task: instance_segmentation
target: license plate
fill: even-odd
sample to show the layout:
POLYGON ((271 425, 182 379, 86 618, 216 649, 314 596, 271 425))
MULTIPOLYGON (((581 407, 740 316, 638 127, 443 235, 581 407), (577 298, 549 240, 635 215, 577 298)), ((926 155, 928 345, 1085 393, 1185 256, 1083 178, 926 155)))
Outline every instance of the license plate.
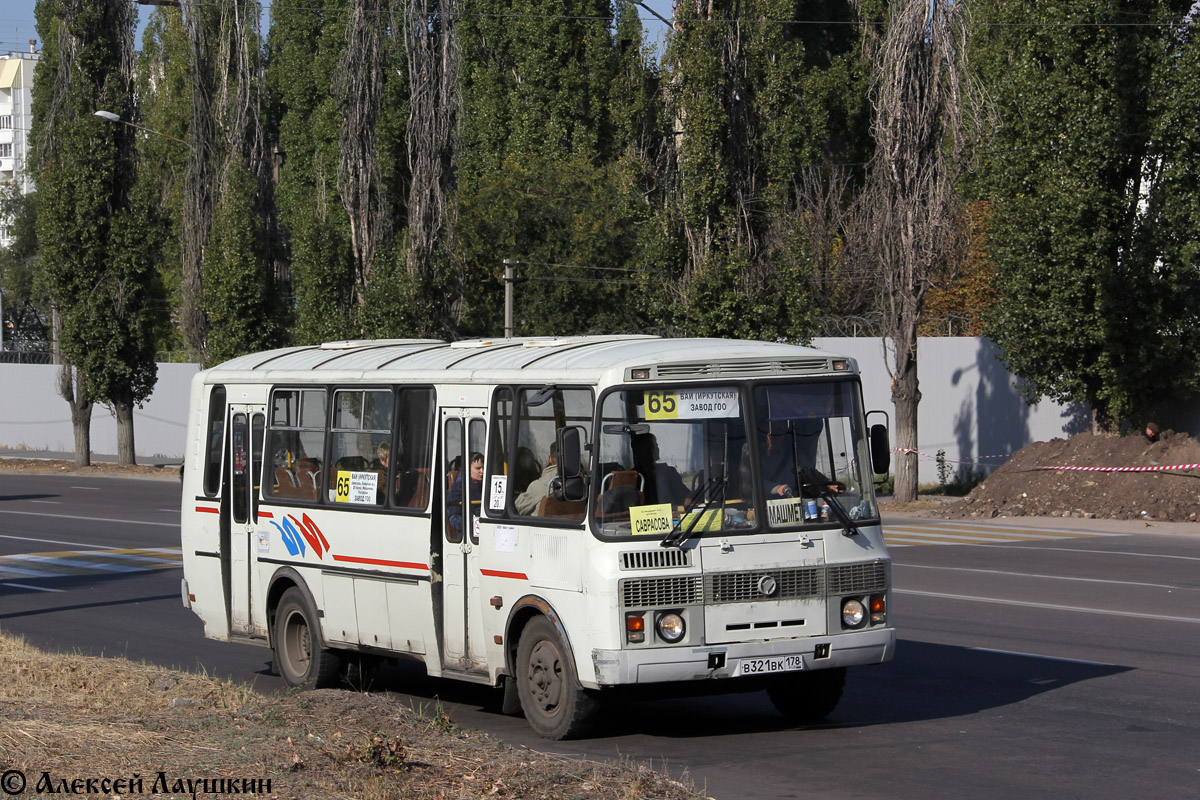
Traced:
POLYGON ((804 669, 804 663, 801 655, 788 655, 779 657, 761 658, 745 658, 740 660, 733 676, 739 676, 796 671, 804 669))

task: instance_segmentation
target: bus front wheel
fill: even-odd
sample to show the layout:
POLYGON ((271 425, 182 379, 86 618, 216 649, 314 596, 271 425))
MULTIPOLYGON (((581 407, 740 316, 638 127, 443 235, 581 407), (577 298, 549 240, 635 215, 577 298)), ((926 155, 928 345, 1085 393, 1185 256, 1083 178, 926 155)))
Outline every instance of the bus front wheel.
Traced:
POLYGON ((536 617, 521 632, 518 648, 516 682, 521 707, 527 720, 536 733, 545 738, 556 740, 583 736, 592 728, 599 706, 598 698, 580 685, 566 649, 554 626, 544 617, 536 617))
POLYGON ((768 696, 778 711, 791 721, 801 723, 817 723, 832 713, 839 703, 843 693, 846 675, 846 668, 829 668, 787 676, 778 680, 768 687, 768 696))
POLYGON ((336 651, 320 648, 319 632, 316 627, 317 615, 311 608, 305 595, 296 587, 288 589, 282 596, 275 615, 274 648, 275 661, 280 675, 289 686, 305 688, 323 688, 338 685, 341 663, 336 651))

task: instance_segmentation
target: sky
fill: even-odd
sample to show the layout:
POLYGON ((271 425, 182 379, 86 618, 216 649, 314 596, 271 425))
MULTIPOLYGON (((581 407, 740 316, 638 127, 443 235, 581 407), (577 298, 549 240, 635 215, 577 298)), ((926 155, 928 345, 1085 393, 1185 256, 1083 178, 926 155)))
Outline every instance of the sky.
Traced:
MULTIPOLYGON (((40 48, 40 38, 37 34, 34 9, 36 0, 3 0, 0 4, 0 52, 6 53, 13 50, 29 51, 28 39, 38 39, 40 48)), ((658 40, 665 28, 664 24, 643 10, 639 10, 648 34, 652 40, 658 40)), ((672 11, 672 0, 647 0, 646 5, 655 10, 659 14, 669 19, 672 11)), ((153 8, 148 6, 136 6, 140 24, 136 43, 140 49, 141 29, 153 8)))

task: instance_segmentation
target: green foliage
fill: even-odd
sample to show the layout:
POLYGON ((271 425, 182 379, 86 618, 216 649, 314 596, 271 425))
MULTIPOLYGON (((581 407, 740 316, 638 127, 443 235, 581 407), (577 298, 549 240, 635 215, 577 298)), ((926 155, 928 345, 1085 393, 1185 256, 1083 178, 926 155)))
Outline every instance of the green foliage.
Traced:
POLYGON ((228 168, 225 184, 215 211, 211 236, 205 255, 202 276, 203 288, 202 307, 210 319, 222 321, 210 328, 207 350, 208 364, 215 364, 246 353, 264 349, 272 344, 276 335, 268 299, 270 295, 261 266, 264 260, 260 247, 263 237, 255 204, 255 182, 245 167, 233 162, 228 168))
MULTIPOLYGON (((1091 404, 1104 427, 1140 413, 1157 400, 1184 393, 1196 385, 1200 362, 1200 276, 1187 260, 1160 261, 1180 232, 1162 227, 1181 201, 1166 198, 1174 193, 1194 205, 1197 163, 1190 153, 1159 175, 1153 174, 1165 144, 1175 142, 1176 125, 1156 123, 1171 102, 1183 100, 1188 59, 1181 56, 1168 26, 1105 27, 1105 21, 1123 21, 1133 12, 1158 21, 1181 19, 1189 3, 1144 1, 1132 4, 1110 0, 1082 7, 1072 3, 1004 2, 978 21, 1055 24, 987 26, 976 47, 976 60, 1005 123, 989 147, 992 154, 972 191, 992 199, 996 213, 991 238, 999 299, 986 332, 1002 347, 1009 366, 1026 380, 1031 395, 1091 404), (1143 193, 1152 199, 1150 217, 1138 207, 1143 193), (1157 141, 1145 133, 1155 128, 1172 134, 1157 141)), ((1197 219, 1185 210, 1183 221, 1197 219)))

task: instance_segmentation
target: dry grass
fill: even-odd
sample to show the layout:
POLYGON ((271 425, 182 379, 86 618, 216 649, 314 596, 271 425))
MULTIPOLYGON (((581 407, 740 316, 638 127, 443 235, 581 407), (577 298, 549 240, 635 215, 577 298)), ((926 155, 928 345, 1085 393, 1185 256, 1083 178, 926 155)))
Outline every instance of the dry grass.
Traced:
POLYGON ((0 770, 23 770, 31 790, 44 771, 56 779, 142 777, 146 794, 159 771, 171 778, 270 778, 273 798, 355 798, 425 800, 440 798, 593 798, 611 800, 700 798, 696 789, 642 766, 602 764, 517 750, 477 732, 458 728, 441 711, 421 712, 386 696, 331 690, 263 696, 232 682, 118 659, 43 653, 20 639, 0 634, 0 668, 8 678, 0 684, 0 770))
POLYGON ((32 474, 53 474, 92 475, 116 477, 153 477, 179 479, 179 466, 161 466, 149 464, 142 464, 123 466, 107 462, 94 462, 91 466, 78 468, 70 461, 41 458, 28 458, 8 456, 0 456, 0 472, 10 472, 32 474))

